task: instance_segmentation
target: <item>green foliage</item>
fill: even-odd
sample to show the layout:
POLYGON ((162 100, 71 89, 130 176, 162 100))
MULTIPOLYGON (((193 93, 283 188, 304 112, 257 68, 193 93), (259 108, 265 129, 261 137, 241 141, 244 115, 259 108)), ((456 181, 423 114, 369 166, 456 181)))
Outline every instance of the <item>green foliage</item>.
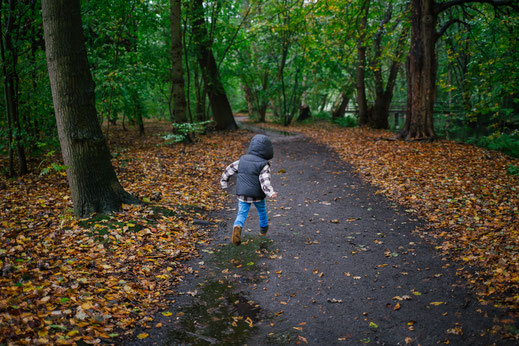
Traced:
POLYGON ((183 142, 192 142, 194 134, 202 134, 206 132, 209 125, 213 124, 212 120, 207 121, 192 123, 180 123, 182 124, 173 123, 172 125, 175 133, 171 134, 167 134, 161 137, 165 140, 166 144, 178 143, 183 142))
POLYGON ((507 172, 509 175, 518 176, 519 176, 519 166, 511 164, 507 167, 507 172))
POLYGON ((322 112, 317 112, 317 113, 313 115, 313 118, 317 120, 322 120, 327 121, 331 120, 331 114, 328 112, 320 111, 322 112))
POLYGON ((347 117, 339 118, 335 119, 334 122, 335 123, 340 126, 343 127, 355 127, 358 125, 358 121, 356 118, 349 116, 345 116, 347 117))
POLYGON ((44 168, 40 171, 40 176, 43 176, 53 172, 56 173, 63 173, 70 167, 65 165, 64 165, 53 162, 51 164, 44 168))
MULTIPOLYGON (((53 173, 65 174, 65 173, 69 166, 60 163, 54 162, 56 155, 54 150, 50 150, 44 155, 44 159, 40 162, 39 167, 40 168, 45 165, 46 165, 40 172, 39 176, 44 176, 53 173)), ((45 143, 41 143, 38 145, 42 148, 49 146, 45 143)))
POLYGON ((493 150, 500 151, 513 157, 519 157, 519 134, 513 134, 511 135, 507 134, 497 134, 488 136, 480 137, 472 137, 467 140, 467 142, 473 144, 486 148, 493 150))

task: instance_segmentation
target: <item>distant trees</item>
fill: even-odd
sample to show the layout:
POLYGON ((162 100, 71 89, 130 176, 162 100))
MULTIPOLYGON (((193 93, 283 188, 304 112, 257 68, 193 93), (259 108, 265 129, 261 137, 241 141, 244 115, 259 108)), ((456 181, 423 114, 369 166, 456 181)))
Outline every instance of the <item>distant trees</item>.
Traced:
MULTIPOLYGON (((469 139, 473 136, 483 136, 492 141, 503 134, 518 137, 513 131, 519 127, 518 59, 519 12, 517 2, 509 0, 397 0, 388 2, 379 0, 333 0, 323 1, 277 0, 270 1, 250 0, 231 1, 203 0, 114 1, 90 0, 81 4, 86 50, 95 87, 97 118, 108 140, 112 126, 121 125, 126 130, 131 125, 143 135, 147 118, 168 119, 172 122, 196 122, 214 119, 217 129, 235 129, 233 111, 246 111, 256 120, 263 121, 269 116, 286 125, 299 117, 311 116, 354 125, 357 120, 364 126, 385 128, 398 126, 389 115, 396 110, 407 119, 398 136, 407 140, 425 140, 444 135, 469 139)), ((0 2, 0 56, 3 96, 0 100, 0 153, 7 157, 0 173, 14 177, 55 159, 57 130, 45 57, 41 10, 37 0, 7 1, 0 2)))
POLYGON ((20 100, 21 92, 19 71, 20 67, 19 60, 23 49, 22 44, 23 40, 31 37, 31 30, 32 24, 30 20, 30 15, 34 8, 34 1, 20 2, 14 0, 11 0, 0 3, 0 55, 2 67, 3 85, 3 91, 5 103, 5 112, 7 120, 7 147, 9 160, 8 167, 8 176, 25 175, 28 171, 26 155, 26 149, 24 143, 24 125, 31 122, 22 111, 20 115, 20 100), (18 165, 15 169, 15 153, 18 165))
POLYGON ((221 80, 214 56, 211 49, 211 40, 206 27, 204 13, 203 0, 192 0, 192 25, 193 37, 197 59, 200 66, 206 88, 214 119, 216 123, 216 128, 220 130, 233 130, 237 128, 228 98, 221 80))
POLYGON ((138 201, 121 187, 110 161, 110 153, 98 122, 95 106, 94 84, 90 73, 84 41, 79 0, 42 0, 43 21, 48 68, 60 141, 65 164, 68 166, 67 173, 75 214, 83 217, 95 212, 109 212, 119 209, 122 203, 133 203, 138 201))

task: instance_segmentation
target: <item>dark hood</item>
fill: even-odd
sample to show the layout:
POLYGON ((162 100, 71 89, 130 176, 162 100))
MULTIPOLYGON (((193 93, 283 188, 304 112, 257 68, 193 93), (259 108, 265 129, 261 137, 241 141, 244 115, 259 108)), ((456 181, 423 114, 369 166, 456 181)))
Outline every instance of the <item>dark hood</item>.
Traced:
POLYGON ((258 156, 266 160, 271 160, 273 157, 273 147, 271 142, 269 138, 264 135, 258 134, 253 137, 250 143, 248 153, 254 155, 258 156))

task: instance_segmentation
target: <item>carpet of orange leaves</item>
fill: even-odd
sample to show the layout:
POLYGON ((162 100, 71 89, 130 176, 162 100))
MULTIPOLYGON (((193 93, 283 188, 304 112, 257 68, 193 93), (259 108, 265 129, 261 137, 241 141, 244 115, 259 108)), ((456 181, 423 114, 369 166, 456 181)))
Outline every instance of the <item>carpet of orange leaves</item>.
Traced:
POLYGON ((329 124, 320 123, 311 125, 299 125, 288 127, 272 124, 266 125, 286 131, 302 132, 316 141, 333 148, 343 160, 353 165, 358 173, 366 180, 379 188, 379 192, 405 206, 409 212, 419 213, 429 224, 429 229, 419 231, 438 239, 438 248, 445 255, 467 266, 463 274, 475 288, 480 302, 484 304, 490 303, 510 308, 517 314, 519 310, 519 176, 507 175, 507 166, 512 165, 519 166, 519 161, 500 153, 468 145, 459 144, 451 141, 415 142, 393 141, 394 133, 364 128, 342 128, 329 124))
MULTIPOLYGON (((148 203, 141 205, 124 205, 123 210, 108 216, 81 220, 73 217, 66 177, 58 172, 43 176, 36 173, 14 180, 0 179, 0 272, 0 343, 36 344, 45 343, 62 344, 112 342, 121 334, 132 333, 135 327, 153 328, 153 315, 166 306, 166 297, 191 269, 186 264, 186 260, 197 255, 197 246, 209 241, 209 230, 193 223, 193 219, 205 219, 208 211, 220 209, 224 202, 217 182, 224 166, 240 155, 249 136, 241 132, 199 136, 194 144, 165 145, 159 134, 167 131, 165 124, 147 124, 147 135, 142 138, 111 128, 110 142, 119 179, 126 189, 148 203)), ((475 288, 482 303, 491 302, 517 310, 519 303, 519 177, 506 174, 507 165, 519 165, 519 161, 488 150, 442 141, 431 143, 391 141, 392 133, 365 129, 346 129, 324 124, 289 127, 333 148, 343 160, 352 164, 361 176, 379 188, 379 192, 400 203, 429 221, 431 228, 419 231, 439 239, 437 248, 453 259, 471 268, 463 273, 475 288)))
POLYGON ((147 124, 147 134, 142 138, 116 128, 110 130, 111 147, 118 176, 125 189, 148 203, 141 205, 124 205, 121 211, 107 216, 81 220, 73 217, 66 177, 58 172, 39 177, 38 172, 13 180, 0 179, 0 235, 2 242, 0 249, 0 343, 35 344, 75 344, 81 340, 87 343, 112 342, 121 334, 131 333, 135 327, 154 328, 153 316, 160 309, 166 307, 166 295, 174 291, 175 284, 193 270, 185 264, 186 260, 197 254, 197 245, 209 241, 209 230, 193 223, 193 219, 205 219, 208 211, 221 209, 223 201, 218 179, 226 164, 243 153, 243 141, 248 139, 241 133, 216 133, 199 136, 194 144, 165 145, 159 134, 167 132, 167 125, 147 124))

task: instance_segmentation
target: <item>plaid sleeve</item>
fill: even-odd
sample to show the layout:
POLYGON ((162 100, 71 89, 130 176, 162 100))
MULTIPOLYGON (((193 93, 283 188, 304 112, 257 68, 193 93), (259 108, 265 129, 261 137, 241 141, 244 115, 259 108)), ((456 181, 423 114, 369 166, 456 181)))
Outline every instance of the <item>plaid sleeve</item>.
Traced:
POLYGON ((271 184, 271 180, 270 163, 264 167, 260 173, 259 178, 262 190, 269 197, 270 197, 274 194, 274 190, 271 184))
POLYGON ((238 170, 238 168, 239 160, 236 161, 227 166, 224 172, 221 177, 220 182, 222 188, 225 189, 228 187, 228 182, 230 177, 235 174, 238 170))

